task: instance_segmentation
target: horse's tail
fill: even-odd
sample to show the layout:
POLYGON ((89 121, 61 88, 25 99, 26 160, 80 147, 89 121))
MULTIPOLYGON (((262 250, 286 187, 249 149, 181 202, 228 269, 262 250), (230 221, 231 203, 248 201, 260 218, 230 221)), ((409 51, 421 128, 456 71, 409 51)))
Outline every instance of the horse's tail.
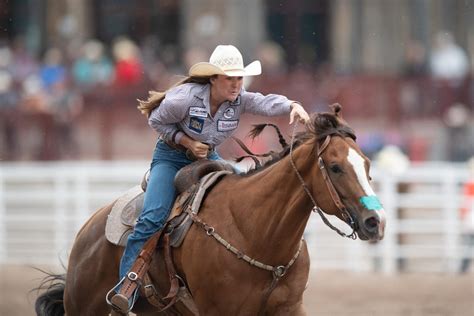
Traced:
POLYGON ((43 271, 47 275, 42 281, 38 287, 32 290, 42 291, 46 291, 41 294, 37 297, 35 304, 35 311, 38 316, 63 316, 65 313, 63 298, 65 287, 65 275, 54 274, 43 271))

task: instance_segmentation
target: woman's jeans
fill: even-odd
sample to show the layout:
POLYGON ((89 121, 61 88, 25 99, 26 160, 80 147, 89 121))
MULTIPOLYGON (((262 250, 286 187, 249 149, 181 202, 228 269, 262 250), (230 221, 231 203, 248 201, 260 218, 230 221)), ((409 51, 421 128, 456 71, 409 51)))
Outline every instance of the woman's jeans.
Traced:
MULTIPOLYGON (((144 207, 139 217, 133 232, 128 238, 127 244, 120 263, 120 281, 129 272, 144 244, 149 238, 163 227, 168 217, 176 197, 176 191, 174 185, 174 179, 177 172, 182 168, 193 162, 187 158, 185 153, 172 148, 160 140, 157 144, 153 155, 147 188, 144 200, 144 207)), ((220 156, 214 150, 207 159, 211 160, 221 160, 220 156)))

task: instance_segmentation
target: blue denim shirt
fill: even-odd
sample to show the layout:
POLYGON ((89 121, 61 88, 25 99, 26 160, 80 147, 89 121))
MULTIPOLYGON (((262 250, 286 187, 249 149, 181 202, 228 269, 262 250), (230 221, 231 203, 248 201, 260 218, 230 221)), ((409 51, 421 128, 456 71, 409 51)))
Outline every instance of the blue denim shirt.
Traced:
POLYGON ((185 134, 195 140, 207 143, 214 146, 221 144, 224 140, 233 134, 239 124, 241 114, 247 112, 254 114, 266 116, 275 116, 289 114, 292 101, 288 100, 285 96, 274 94, 263 95, 259 93, 248 92, 242 89, 237 99, 233 102, 227 101, 221 104, 215 115, 211 117, 210 100, 210 84, 203 85, 194 83, 186 83, 168 90, 164 99, 159 106, 152 111, 148 121, 150 126, 157 131, 162 139, 179 143, 181 137, 185 134))

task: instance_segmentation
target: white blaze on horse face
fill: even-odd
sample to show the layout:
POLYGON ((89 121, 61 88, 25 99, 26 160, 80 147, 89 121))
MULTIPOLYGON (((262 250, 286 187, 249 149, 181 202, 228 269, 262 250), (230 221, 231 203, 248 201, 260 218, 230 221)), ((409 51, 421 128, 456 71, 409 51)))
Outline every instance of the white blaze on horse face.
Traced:
POLYGON ((369 182, 364 165, 364 160, 361 155, 351 148, 349 148, 348 155, 348 160, 352 165, 357 178, 367 197, 372 197, 371 199, 376 203, 373 203, 375 207, 373 210, 377 212, 380 216, 381 221, 385 219, 385 215, 384 210, 377 198, 375 193, 372 188, 369 182))
POLYGON ((360 184, 366 195, 366 196, 361 198, 361 202, 367 209, 372 210, 376 213, 379 219, 379 223, 378 232, 379 238, 383 238, 386 220, 385 212, 383 208, 375 194, 369 182, 364 165, 364 159, 358 152, 351 148, 349 148, 348 155, 347 159, 353 167, 358 180, 360 184))
POLYGON ((364 165, 364 160, 354 149, 350 148, 349 147, 348 156, 348 160, 352 165, 359 182, 364 191, 367 196, 375 196, 375 193, 370 185, 366 172, 364 165))

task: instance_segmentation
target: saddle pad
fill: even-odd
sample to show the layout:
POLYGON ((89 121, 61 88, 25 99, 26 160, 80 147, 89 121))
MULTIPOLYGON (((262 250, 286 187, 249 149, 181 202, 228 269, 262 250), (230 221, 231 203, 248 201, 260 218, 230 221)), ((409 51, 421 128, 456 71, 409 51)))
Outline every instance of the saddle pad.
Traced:
MULTIPOLYGON (((116 200, 112 207, 112 209, 108 216, 105 229, 105 233, 107 240, 113 244, 121 246, 126 246, 128 235, 132 232, 142 208, 143 210, 144 193, 141 186, 136 186, 130 189, 116 200)), ((176 200, 168 218, 168 221, 176 216, 180 215, 182 208, 181 206, 191 193, 189 192, 181 193, 176 200)))
POLYGON ((105 233, 107 240, 114 244, 123 246, 126 244, 128 235, 132 232, 135 222, 142 208, 143 204, 144 193, 141 187, 138 185, 130 189, 116 200, 108 217, 105 229, 105 233))
MULTIPOLYGON (((127 237, 132 231, 138 217, 143 207, 144 193, 141 186, 136 186, 130 189, 116 200, 108 217, 105 229, 105 234, 108 241, 116 245, 125 246, 127 242, 127 237)), ((203 177, 200 181, 195 191, 194 198, 190 204, 190 208, 193 213, 197 214, 206 193, 208 189, 224 175, 232 173, 232 172, 223 170, 210 173, 203 177)), ((183 210, 183 205, 192 192, 188 191, 179 195, 174 204, 167 221, 181 214, 183 210)), ((172 236, 172 247, 178 247, 181 243, 191 223, 184 229, 177 229, 175 233, 180 232, 179 236, 172 236)))

